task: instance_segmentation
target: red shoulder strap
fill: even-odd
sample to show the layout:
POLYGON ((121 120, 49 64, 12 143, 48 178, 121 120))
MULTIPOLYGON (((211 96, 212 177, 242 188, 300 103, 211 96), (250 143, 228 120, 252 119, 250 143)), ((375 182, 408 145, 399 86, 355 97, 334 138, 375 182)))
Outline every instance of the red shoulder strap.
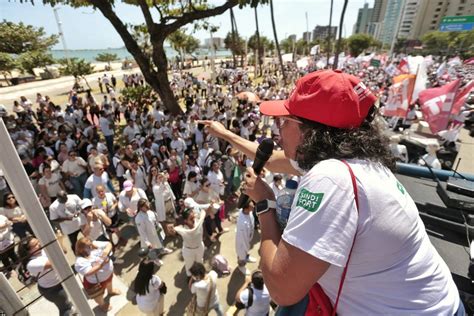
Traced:
MULTIPOLYGON (((355 242, 357 231, 356 229, 356 233, 354 236, 348 258, 342 274, 337 296, 334 306, 332 315, 335 316, 339 300, 342 290, 348 267, 355 242)), ((352 170, 349 164, 344 160, 341 161, 347 166, 347 167, 351 176, 351 177, 353 188, 356 207, 359 214, 359 209, 358 192, 357 188, 356 179, 352 170)))

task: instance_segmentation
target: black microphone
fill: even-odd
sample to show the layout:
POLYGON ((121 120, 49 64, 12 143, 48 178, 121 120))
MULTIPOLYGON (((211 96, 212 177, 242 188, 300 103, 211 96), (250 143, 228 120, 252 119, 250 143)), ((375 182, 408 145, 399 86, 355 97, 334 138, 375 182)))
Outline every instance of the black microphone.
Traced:
MULTIPOLYGON (((269 138, 265 138, 259 145, 257 149, 254 162, 252 167, 256 175, 259 176, 265 165, 271 156, 273 152, 274 144, 273 140, 269 138)), ((242 194, 239 199, 238 208, 241 208, 249 202, 249 196, 245 194, 242 194)))

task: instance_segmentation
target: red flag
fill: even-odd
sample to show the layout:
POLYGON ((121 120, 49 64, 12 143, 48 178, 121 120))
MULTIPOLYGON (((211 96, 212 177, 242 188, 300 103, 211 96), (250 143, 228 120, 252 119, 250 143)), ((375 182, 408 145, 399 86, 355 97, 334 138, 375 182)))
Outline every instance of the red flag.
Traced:
POLYGON ((469 65, 474 65, 474 57, 472 57, 464 61, 464 64, 469 65))
POLYGON ((474 88, 474 80, 470 80, 464 87, 460 88, 460 89, 455 98, 454 101, 451 113, 454 114, 458 114, 461 108, 465 102, 469 94, 474 88))
POLYGON ((406 75, 402 75, 394 78, 393 83, 388 89, 389 89, 388 97, 383 111, 383 116, 389 116, 406 117, 408 109, 409 101, 409 94, 410 78, 406 78, 406 75))
POLYGON ((421 109, 425 120, 429 125, 431 132, 435 134, 442 130, 446 129, 449 121, 449 117, 451 112, 455 97, 455 96, 460 84, 460 80, 459 79, 438 88, 427 89, 419 93, 419 100, 421 105, 421 109))
POLYGON ((409 66, 407 61, 404 57, 404 59, 402 59, 397 67, 401 74, 408 74, 409 72, 409 66))

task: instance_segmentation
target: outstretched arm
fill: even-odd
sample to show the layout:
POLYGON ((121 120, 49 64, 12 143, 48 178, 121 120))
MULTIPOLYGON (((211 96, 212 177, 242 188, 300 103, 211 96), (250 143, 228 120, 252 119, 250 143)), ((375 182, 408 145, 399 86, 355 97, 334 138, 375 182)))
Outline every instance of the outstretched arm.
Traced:
MULTIPOLYGON (((211 135, 225 140, 228 142, 238 150, 242 152, 250 158, 255 159, 255 155, 259 144, 250 141, 239 136, 228 130, 219 122, 206 120, 197 122, 204 124, 208 129, 211 135)), ((289 160, 281 150, 274 150, 272 155, 267 163, 265 167, 271 171, 277 173, 283 173, 296 175, 300 175, 298 171, 292 167, 289 160)))

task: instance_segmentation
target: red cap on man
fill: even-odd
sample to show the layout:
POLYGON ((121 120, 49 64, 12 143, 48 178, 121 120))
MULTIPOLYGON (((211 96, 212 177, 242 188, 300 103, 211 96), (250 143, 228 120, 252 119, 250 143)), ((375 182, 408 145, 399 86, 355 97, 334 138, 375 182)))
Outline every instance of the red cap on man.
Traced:
POLYGON ((357 77, 344 73, 340 70, 322 70, 310 73, 299 79, 289 99, 285 100, 270 101, 262 102, 260 106, 260 112, 265 115, 274 116, 287 116, 291 115, 334 127, 344 129, 356 128, 360 126, 368 114, 370 109, 374 104, 377 98, 357 77))

